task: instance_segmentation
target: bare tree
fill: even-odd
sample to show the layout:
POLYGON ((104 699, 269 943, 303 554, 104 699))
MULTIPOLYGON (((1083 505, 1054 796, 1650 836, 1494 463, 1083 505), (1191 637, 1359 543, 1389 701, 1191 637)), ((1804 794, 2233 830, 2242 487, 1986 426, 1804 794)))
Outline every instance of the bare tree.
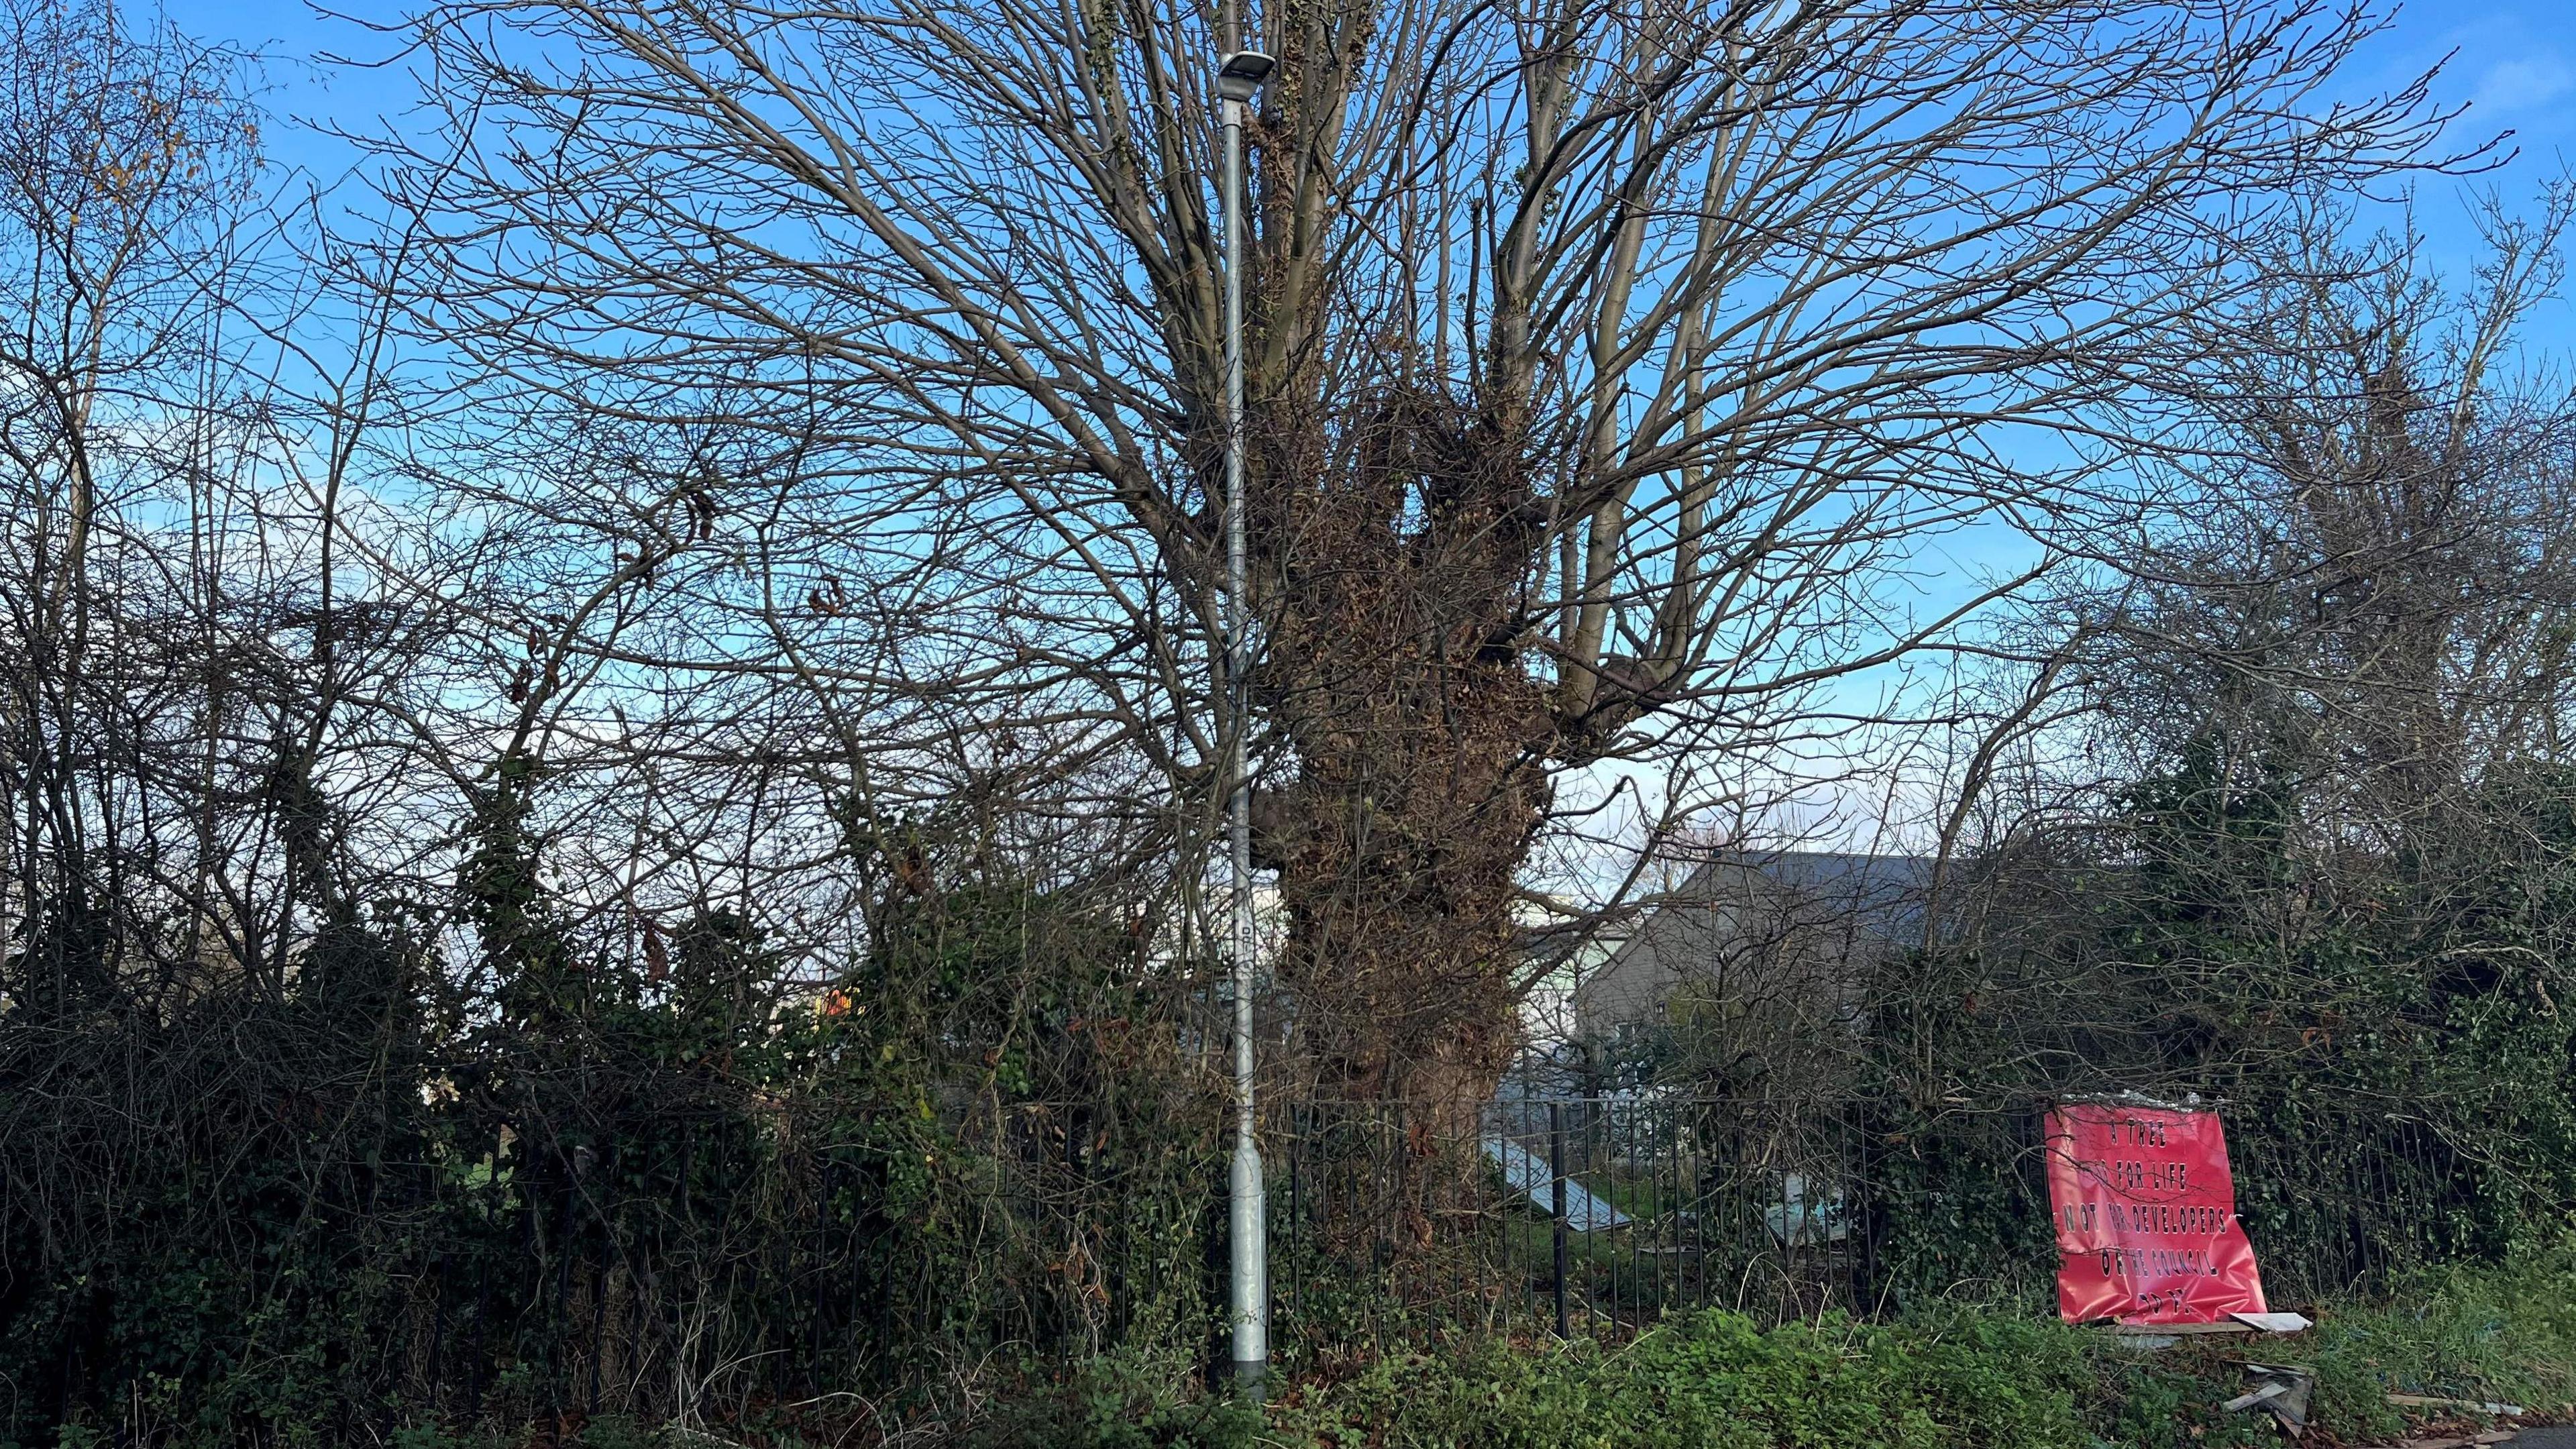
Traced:
POLYGON ((1124 752, 1196 804, 1174 824, 1186 856, 1223 789, 1220 738, 1248 731, 1263 789, 1261 845, 1290 921, 1279 969, 1330 1088, 1421 1093, 1474 1090, 1512 1048, 1515 872, 1551 825, 1563 772, 1765 746, 1852 708, 1837 681, 1942 642, 2011 578, 1932 596, 1911 575, 1956 531, 1997 523, 2053 541, 2123 503, 2080 446, 2103 405, 2176 358, 2297 185, 2346 185, 2419 157, 2434 131, 2419 90, 2355 109, 2319 90, 2374 20, 2311 0, 1643 4, 1588 0, 1519 9, 1412 0, 1268 6, 1239 35, 1280 59, 1254 130, 1250 510, 1260 639, 1252 719, 1228 719, 1207 678, 1216 617, 1222 340, 1211 207, 1214 55, 1238 37, 1204 9, 980 0, 810 6, 475 0, 420 12, 410 58, 447 128, 392 173, 398 201, 437 224, 437 263, 408 299, 482 409, 470 446, 491 447, 514 399, 538 449, 586 416, 655 433, 661 464, 504 499, 626 548, 629 589, 679 624, 633 659, 801 691, 812 741, 919 740, 871 712, 1103 758, 1124 752), (868 650, 840 652, 862 613, 882 631, 868 650))
POLYGON ((2169 527, 2129 558, 2128 583, 2095 598, 2083 680, 2103 708, 2128 772, 2168 766, 2192 737, 2220 731, 2250 769, 2259 755, 2298 775, 2324 831, 2375 850, 2395 849, 2463 804, 2494 769, 2565 757, 2570 683, 2567 628, 2576 600, 2576 537, 2566 525, 2576 473, 2576 395, 2555 368, 2533 362, 2516 343, 2524 319, 2559 287, 2568 199, 2562 191, 2521 220, 2486 208, 2489 249, 2460 291, 2428 271, 2411 232, 2357 247, 2338 239, 2350 217, 2333 207, 2273 266, 2234 334, 2185 384, 2203 412, 2188 453, 2174 455, 2169 527))
POLYGON ((2237 1081, 2258 1095, 2332 1080, 2452 1124, 2466 1141, 2526 1109, 2491 1069, 2442 1071, 2441 1034, 2462 1021, 2552 1020, 2558 918, 2540 881, 2563 859, 2569 702, 2576 389, 2519 341, 2524 320, 2559 287, 2567 198, 2554 191, 2525 219, 2486 209, 2489 247, 2463 286, 2432 274, 2412 233, 2356 243, 2348 209, 2324 205, 2269 259, 2199 359, 2158 389, 2172 445, 2151 459, 2164 503, 2102 568, 2031 612, 2022 639, 2043 667, 2009 674, 2012 704, 1970 764, 1946 834, 1964 854, 1921 958, 1886 981, 1878 1008, 1917 1097, 2162 1082, 2178 1091, 2237 1081))
POLYGON ((187 976, 201 942, 233 962, 273 965, 279 882, 264 857, 277 819, 219 809, 223 794, 256 800, 265 763, 232 749, 276 703, 274 656, 239 627, 274 599, 234 483, 258 433, 218 339, 258 277, 251 113, 240 101, 238 58, 126 20, 107 5, 9 5, 0 86, 8 140, 0 145, 0 282, 7 311, 0 357, 0 568, 5 568, 6 689, 0 693, 0 778, 7 792, 8 936, 21 964, 7 988, 21 1004, 70 1008, 111 988, 116 972, 187 976))

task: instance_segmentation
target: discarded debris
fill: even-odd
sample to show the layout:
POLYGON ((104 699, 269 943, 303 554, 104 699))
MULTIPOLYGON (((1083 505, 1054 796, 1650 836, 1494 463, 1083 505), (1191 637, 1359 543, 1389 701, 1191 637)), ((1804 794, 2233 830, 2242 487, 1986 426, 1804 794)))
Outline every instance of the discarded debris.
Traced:
POLYGON ((2476 1401, 2457 1398, 2399 1393, 2386 1394, 2386 1401, 2395 1406, 2444 1409, 2502 1417, 2520 1417, 2530 1412, 2525 1406, 2493 1401, 2476 1401))
POLYGON ((2299 1313, 2288 1311, 2238 1312, 2228 1315, 2235 1321, 2261 1332, 2275 1334, 2288 1334, 2300 1332, 2312 1326, 2312 1321, 2299 1313))
POLYGON ((2243 1365, 2250 1386, 2247 1392, 2227 1401, 2221 1408, 2230 1413, 2257 1407, 2263 1408, 2295 1436, 2305 1428, 2316 1380, 2315 1370, 2304 1366, 2271 1366, 2249 1363, 2243 1365))
POLYGON ((2314 1324, 2300 1313, 2284 1312, 2239 1312, 2217 1321, 2189 1323, 2127 1323, 2099 1320, 2087 1325, 2108 1333, 2120 1348, 2136 1351, 2151 1351, 2174 1347, 2186 1337, 2217 1336, 2285 1335, 2304 1331, 2314 1324))

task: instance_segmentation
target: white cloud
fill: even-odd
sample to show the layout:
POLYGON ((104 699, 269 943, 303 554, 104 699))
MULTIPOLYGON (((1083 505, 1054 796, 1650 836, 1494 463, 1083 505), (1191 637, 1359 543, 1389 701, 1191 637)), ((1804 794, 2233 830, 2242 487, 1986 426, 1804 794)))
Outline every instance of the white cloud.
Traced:
POLYGON ((2576 68, 2555 52, 2546 51, 2533 55, 2502 61, 2489 68, 2479 81, 2472 98, 2478 108, 2491 112, 2517 110, 2547 104, 2576 88, 2576 68))

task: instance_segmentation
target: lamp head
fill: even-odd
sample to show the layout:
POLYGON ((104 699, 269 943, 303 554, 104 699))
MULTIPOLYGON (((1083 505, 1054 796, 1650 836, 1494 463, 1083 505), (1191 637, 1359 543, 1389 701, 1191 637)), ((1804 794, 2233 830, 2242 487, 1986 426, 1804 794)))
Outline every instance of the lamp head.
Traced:
POLYGON ((1271 56, 1255 51, 1238 51, 1222 57, 1218 74, 1218 86, 1223 99, 1246 103, 1252 99, 1274 69, 1276 62, 1271 56))

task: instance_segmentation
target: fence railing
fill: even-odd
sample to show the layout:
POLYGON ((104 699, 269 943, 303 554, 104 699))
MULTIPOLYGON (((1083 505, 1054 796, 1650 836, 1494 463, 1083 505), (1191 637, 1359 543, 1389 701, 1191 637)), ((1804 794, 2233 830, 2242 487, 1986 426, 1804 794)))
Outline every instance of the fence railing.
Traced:
MULTIPOLYGON (((513 1174, 384 1167, 372 1191, 401 1251, 366 1268, 390 1283, 385 1329, 402 1398, 469 1418, 488 1412, 668 1413, 697 1397, 786 1404, 923 1369, 905 1355, 957 1352, 950 1330, 990 1351, 1068 1363, 1125 1343, 1204 1341, 1217 1359, 1226 1310, 1222 1140, 1214 1133, 1150 1170, 1085 1146, 1104 1139, 1034 1118, 993 1147, 978 1201, 903 1203, 884 1172, 817 1145, 761 1149, 757 1170, 712 1155, 753 1149, 684 1137, 652 1162, 610 1143, 548 1158, 525 1146, 513 1174), (906 1212, 957 1218, 947 1242, 1031 1277, 970 1325, 945 1320, 953 1296, 906 1212)), ((2042 1291, 2052 1264, 2037 1106, 1970 1113, 1972 1131, 1931 1142, 1866 1100, 1779 1102, 1642 1094, 1458 1104, 1291 1102, 1267 1108, 1275 1345, 1287 1363, 1446 1332, 1628 1335, 1672 1311, 1724 1307, 1771 1321, 1840 1309, 1866 1315, 1979 1276, 2042 1291)), ((2267 1279, 2281 1303, 2471 1246, 2458 1222, 2475 1185, 2431 1130, 2358 1112, 2309 1126, 2313 1144, 2238 1138, 2237 1195, 2267 1279)))
MULTIPOLYGON (((1273 1131, 1274 1295, 1283 1344, 1324 1346, 1353 1334, 1386 1341, 1442 1324, 1509 1333, 1626 1334, 1678 1309, 1727 1308, 1772 1321, 1835 1309, 1871 1315, 1922 1295, 2015 1292, 2044 1301, 2057 1263, 2047 1199, 2042 1102, 1900 1113, 1872 1099, 1772 1101, 1643 1092, 1618 1096, 1499 1100, 1451 1110, 1412 1104, 1301 1104, 1280 1110, 1273 1131)), ((2494 1175, 2464 1160, 2436 1128, 2356 1104, 2248 1126, 2235 1139, 2236 1198, 2274 1300, 2287 1306, 2366 1289, 2418 1264, 2494 1249, 2501 1227, 2494 1175)))
POLYGON ((1766 1317, 1806 1316, 1827 1307, 1866 1310, 1875 1273, 1857 1123, 1850 1114, 1742 1102, 1644 1097, 1493 1101, 1454 1111, 1379 1104, 1305 1104, 1288 1109, 1275 1158, 1274 1296, 1287 1339, 1402 1335, 1435 1320, 1501 1332, 1628 1333, 1677 1308, 1724 1306, 1766 1317))

